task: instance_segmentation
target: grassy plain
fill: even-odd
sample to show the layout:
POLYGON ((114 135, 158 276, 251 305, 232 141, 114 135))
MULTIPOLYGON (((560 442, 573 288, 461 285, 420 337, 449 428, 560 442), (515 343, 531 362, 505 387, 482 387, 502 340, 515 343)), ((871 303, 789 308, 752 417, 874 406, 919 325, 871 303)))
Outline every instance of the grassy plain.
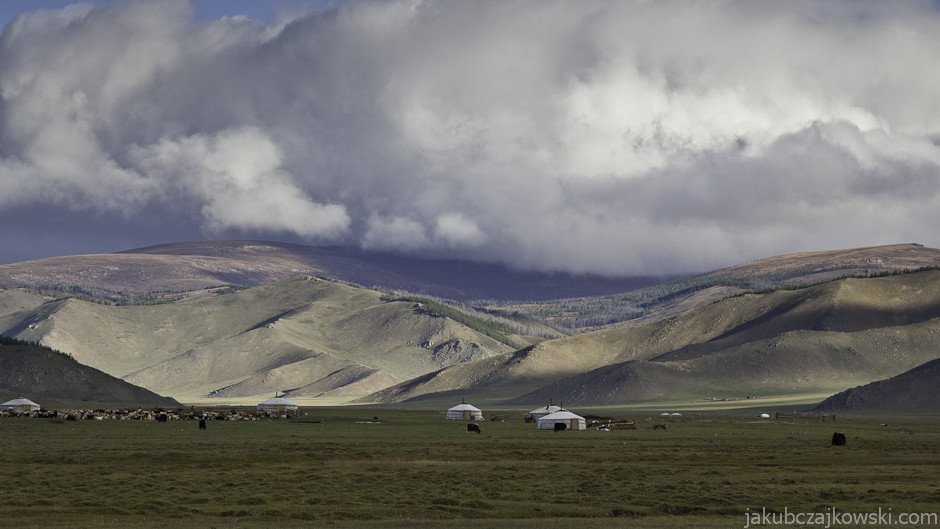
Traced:
POLYGON ((60 421, 14 418, 0 418, 0 528, 154 528, 431 527, 458 528, 745 527, 747 511, 845 512, 940 513, 940 417, 903 418, 843 416, 836 423, 799 420, 792 424, 757 422, 754 412, 687 413, 670 421, 667 431, 651 429, 664 418, 635 410, 613 415, 637 420, 638 430, 564 432, 538 431, 516 412, 505 412, 506 422, 481 422, 481 435, 468 433, 464 422, 445 421, 438 411, 340 408, 306 410, 318 423, 212 421, 204 432, 192 421, 60 421), (830 446, 833 430, 846 433, 847 447, 830 446), (379 416, 377 424, 354 421, 379 416))

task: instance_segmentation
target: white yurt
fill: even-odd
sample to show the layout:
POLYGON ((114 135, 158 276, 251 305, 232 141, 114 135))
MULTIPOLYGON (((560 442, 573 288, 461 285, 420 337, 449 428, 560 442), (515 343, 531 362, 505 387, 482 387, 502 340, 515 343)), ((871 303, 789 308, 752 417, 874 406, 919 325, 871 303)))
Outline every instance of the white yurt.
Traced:
POLYGON ((257 411, 276 413, 280 413, 290 411, 295 411, 299 408, 297 404, 283 397, 274 397, 257 404, 257 411))
POLYGON ((555 430, 555 424, 565 424, 567 430, 582 430, 586 429, 586 422, 584 418, 566 410, 562 409, 553 413, 544 416, 538 420, 538 429, 543 430, 555 430))
POLYGON ((14 413, 26 413, 40 410, 41 406, 38 404, 28 399, 21 397, 0 404, 0 412, 6 411, 10 411, 14 413))
POLYGON ((469 404, 462 403, 447 410, 446 415, 446 420, 483 420, 482 411, 479 409, 469 404))
POLYGON ((555 406, 550 404, 545 406, 532 410, 525 415, 525 422, 535 422, 539 419, 545 416, 556 412, 562 409, 560 406, 555 406))

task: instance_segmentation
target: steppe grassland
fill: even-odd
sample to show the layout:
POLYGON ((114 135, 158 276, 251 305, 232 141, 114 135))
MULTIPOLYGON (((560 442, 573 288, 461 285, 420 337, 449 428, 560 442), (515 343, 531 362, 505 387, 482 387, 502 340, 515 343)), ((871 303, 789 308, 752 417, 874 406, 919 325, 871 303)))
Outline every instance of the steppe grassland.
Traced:
POLYGON ((618 416, 636 419, 638 430, 564 432, 538 431, 517 412, 503 412, 507 422, 480 422, 481 434, 468 433, 464 422, 445 421, 441 412, 379 409, 307 409, 308 417, 327 419, 321 423, 211 421, 203 432, 191 421, 64 421, 0 418, 0 484, 0 527, 194 528, 199 527, 557 527, 744 527, 746 510, 869 512, 890 509, 894 513, 940 512, 940 418, 839 417, 837 423, 800 420, 793 424, 759 422, 754 411, 689 414, 669 419, 633 411, 618 416), (830 446, 833 430, 846 433, 846 447, 830 446), (654 423, 669 422, 668 430, 651 430, 654 423), (379 416, 378 424, 354 421, 379 416))

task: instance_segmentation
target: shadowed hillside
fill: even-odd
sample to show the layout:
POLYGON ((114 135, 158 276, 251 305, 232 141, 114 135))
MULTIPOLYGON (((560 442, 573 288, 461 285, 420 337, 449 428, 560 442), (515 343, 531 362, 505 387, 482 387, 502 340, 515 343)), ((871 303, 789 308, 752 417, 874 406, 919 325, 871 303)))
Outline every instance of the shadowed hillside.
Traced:
POLYGON ((113 377, 93 368, 80 364, 68 356, 45 347, 25 343, 4 337, 0 341, 0 402, 21 396, 25 396, 47 408, 54 406, 93 407, 105 406, 138 407, 175 406, 180 405, 176 401, 113 377))
POLYGON ((828 398, 815 408, 820 411, 868 411, 937 414, 940 410, 940 359, 928 362, 887 380, 881 380, 862 386, 849 389, 828 398))
POLYGON ((604 405, 670 399, 745 398, 749 396, 770 395, 808 396, 839 391, 900 373, 940 356, 940 271, 927 271, 881 278, 845 279, 800 289, 737 296, 652 324, 592 332, 544 342, 514 353, 448 368, 376 393, 369 398, 381 402, 391 402, 460 389, 462 395, 496 397, 516 404, 560 401, 604 405))

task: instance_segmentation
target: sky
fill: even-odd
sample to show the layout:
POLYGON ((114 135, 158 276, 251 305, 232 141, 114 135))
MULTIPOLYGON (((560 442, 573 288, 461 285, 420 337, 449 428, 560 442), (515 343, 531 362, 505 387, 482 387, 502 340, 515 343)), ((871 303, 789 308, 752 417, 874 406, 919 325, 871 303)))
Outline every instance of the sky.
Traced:
POLYGON ((505 264, 518 269, 611 275, 695 273, 785 253, 911 242, 940 247, 940 8, 928 1, 624 0, 450 0, 240 1, 118 0, 84 3, 3 0, 0 17, 0 262, 123 250, 161 243, 208 239, 266 239, 505 264))

